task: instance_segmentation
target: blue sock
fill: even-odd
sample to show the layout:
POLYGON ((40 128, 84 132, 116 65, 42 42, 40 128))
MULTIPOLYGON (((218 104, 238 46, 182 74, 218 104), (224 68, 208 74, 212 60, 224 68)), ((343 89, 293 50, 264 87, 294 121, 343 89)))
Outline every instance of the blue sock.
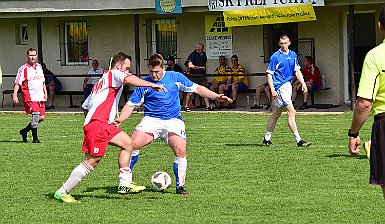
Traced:
POLYGON ((129 166, 131 170, 131 173, 132 171, 134 167, 134 166, 138 160, 139 155, 136 155, 131 157, 130 166, 129 166))

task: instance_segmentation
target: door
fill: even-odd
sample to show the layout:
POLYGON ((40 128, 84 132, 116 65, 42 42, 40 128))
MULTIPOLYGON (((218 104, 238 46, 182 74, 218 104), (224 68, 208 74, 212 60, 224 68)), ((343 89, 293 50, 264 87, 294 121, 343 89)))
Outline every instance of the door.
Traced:
MULTIPOLYGON (((357 75, 355 75, 355 79, 356 91, 358 88, 360 76, 362 69, 363 62, 367 53, 371 49, 376 46, 376 24, 375 11, 371 12, 356 12, 354 16, 354 65, 354 70, 357 75)), ((349 75, 348 63, 349 53, 348 45, 349 47, 349 33, 344 31, 344 44, 345 52, 344 59, 345 69, 344 76, 345 102, 350 102, 349 85, 348 79, 349 75)), ((344 30, 348 31, 348 13, 344 18, 344 30)))

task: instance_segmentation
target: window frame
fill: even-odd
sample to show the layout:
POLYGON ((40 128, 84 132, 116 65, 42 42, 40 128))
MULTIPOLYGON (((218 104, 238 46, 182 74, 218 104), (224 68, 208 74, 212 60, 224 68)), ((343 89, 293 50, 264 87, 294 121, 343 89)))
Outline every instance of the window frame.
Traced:
POLYGON ((88 40, 88 28, 87 21, 59 21, 59 34, 60 56, 60 61, 62 66, 80 66, 89 65, 89 54, 88 47, 89 49, 88 40), (73 37, 69 34, 69 27, 71 30, 71 26, 79 26, 73 32, 77 31, 77 36, 73 37), (79 61, 74 61, 70 60, 71 54, 75 54, 79 57, 79 61), (71 52, 71 46, 78 50, 71 52), (82 52, 84 50, 85 47, 87 53, 84 56, 82 52), (68 43, 72 40, 77 40, 72 43, 68 43), (85 41, 86 47, 82 46, 85 41), (83 56, 84 58, 85 61, 83 61, 83 56))

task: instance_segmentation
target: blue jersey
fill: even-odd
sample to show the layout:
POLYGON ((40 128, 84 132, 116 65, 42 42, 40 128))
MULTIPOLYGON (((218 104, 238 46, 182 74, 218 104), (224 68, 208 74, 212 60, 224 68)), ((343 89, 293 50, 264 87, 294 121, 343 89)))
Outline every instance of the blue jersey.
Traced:
POLYGON ((182 74, 177 72, 171 71, 166 71, 161 79, 157 82, 153 81, 148 75, 144 80, 160 85, 164 85, 168 92, 155 92, 152 88, 148 87, 136 87, 127 104, 134 107, 139 107, 142 103, 144 107, 144 116, 148 116, 161 119, 166 120, 174 118, 182 119, 180 109, 180 105, 179 90, 186 92, 194 92, 198 85, 194 83, 182 74))
POLYGON ((300 66, 298 63, 297 54, 293 51, 289 50, 289 52, 285 53, 280 50, 279 50, 273 54, 270 59, 270 62, 268 66, 267 73, 273 74, 272 75, 273 83, 276 90, 280 88, 283 84, 287 82, 291 82, 293 74, 294 75, 295 70, 300 70, 300 66))

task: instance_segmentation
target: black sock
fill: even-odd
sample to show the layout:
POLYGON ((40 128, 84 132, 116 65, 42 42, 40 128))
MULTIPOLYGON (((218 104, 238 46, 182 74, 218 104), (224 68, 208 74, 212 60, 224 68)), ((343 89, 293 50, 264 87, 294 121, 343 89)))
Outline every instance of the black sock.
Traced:
POLYGON ((37 128, 32 128, 31 131, 32 129, 32 134, 33 140, 38 140, 37 133, 37 128))
POLYGON ((31 124, 30 122, 24 129, 21 130, 26 133, 30 131, 32 129, 31 124))

